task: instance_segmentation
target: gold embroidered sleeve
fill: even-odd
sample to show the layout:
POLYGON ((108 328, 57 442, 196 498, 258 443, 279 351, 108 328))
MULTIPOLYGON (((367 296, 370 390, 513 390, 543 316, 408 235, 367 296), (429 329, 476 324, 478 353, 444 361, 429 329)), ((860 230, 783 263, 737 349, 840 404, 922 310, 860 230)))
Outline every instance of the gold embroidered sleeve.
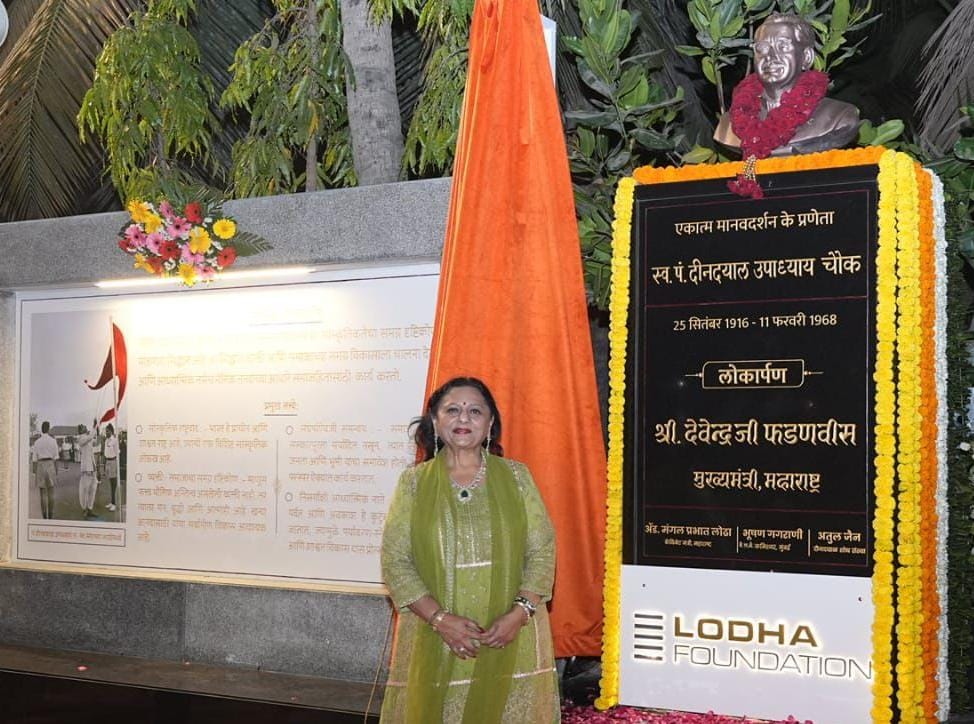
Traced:
POLYGON ((383 535, 381 553, 381 567, 384 580, 389 589, 393 604, 399 609, 403 609, 428 593, 427 588, 419 576, 412 557, 411 534, 411 518, 415 489, 415 472, 413 468, 408 468, 401 475, 393 496, 387 515, 383 535))

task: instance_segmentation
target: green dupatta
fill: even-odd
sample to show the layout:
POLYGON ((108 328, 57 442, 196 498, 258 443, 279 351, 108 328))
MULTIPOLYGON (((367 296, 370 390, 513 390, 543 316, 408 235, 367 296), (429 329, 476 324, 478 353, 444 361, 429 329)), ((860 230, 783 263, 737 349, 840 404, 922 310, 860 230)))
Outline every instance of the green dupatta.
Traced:
MULTIPOLYGON (((456 558, 455 527, 457 499, 453 492, 445 462, 445 454, 442 450, 434 459, 417 470, 416 494, 411 519, 411 537, 412 551, 418 573, 440 605, 449 611, 456 611, 459 593, 455 590, 454 570, 456 558)), ((501 458, 488 454, 486 484, 491 521, 491 583, 487 621, 478 622, 485 627, 509 610, 520 586, 526 537, 526 516, 523 500, 510 465, 501 458)), ((456 659, 439 635, 429 627, 421 627, 412 656, 408 676, 408 699, 406 720, 410 724, 429 724, 442 721, 444 703, 456 659)), ((490 724, 501 720, 508 696, 516 663, 516 645, 498 649, 482 646, 477 655, 463 715, 463 722, 490 724)))

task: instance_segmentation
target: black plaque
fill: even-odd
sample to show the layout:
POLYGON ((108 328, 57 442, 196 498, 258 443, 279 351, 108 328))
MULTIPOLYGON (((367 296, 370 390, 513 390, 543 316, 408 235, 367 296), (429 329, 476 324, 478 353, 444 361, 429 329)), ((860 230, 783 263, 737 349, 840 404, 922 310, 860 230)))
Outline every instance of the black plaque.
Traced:
POLYGON ((634 204, 626 417, 626 518, 630 527, 623 553, 627 564, 871 576, 872 553, 875 300, 877 169, 876 165, 761 176, 767 198, 746 200, 729 193, 723 180, 637 186, 634 204))

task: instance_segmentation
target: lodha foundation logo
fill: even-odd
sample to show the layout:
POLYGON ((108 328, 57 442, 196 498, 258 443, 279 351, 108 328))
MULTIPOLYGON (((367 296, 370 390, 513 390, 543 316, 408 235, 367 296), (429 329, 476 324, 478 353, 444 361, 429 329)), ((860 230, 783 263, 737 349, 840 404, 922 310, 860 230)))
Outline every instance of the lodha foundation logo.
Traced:
POLYGON ((634 639, 633 650, 633 657, 638 660, 661 663, 665 661, 664 654, 666 649, 665 632, 666 617, 663 613, 649 612, 634 612, 633 617, 633 635, 634 639))
POLYGON ((645 663, 687 666, 836 679, 859 679, 872 680, 872 662, 826 650, 820 636, 810 622, 771 621, 758 618, 706 615, 690 616, 679 613, 670 614, 653 611, 635 611, 632 620, 633 659, 645 663))

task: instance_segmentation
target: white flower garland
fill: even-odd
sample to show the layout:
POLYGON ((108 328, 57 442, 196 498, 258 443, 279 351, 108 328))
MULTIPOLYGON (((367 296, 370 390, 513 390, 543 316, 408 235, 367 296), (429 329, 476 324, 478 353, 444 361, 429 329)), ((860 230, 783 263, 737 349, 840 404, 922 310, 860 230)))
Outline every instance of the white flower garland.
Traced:
POLYGON ((936 499, 937 529, 936 580, 940 609, 937 673, 938 684, 937 701, 937 719, 942 722, 948 718, 950 705, 949 676, 947 667, 948 637, 947 541, 948 533, 947 431, 948 425, 947 394, 947 359, 946 352, 947 320, 947 267, 944 200, 943 185, 937 175, 928 170, 932 181, 933 201, 933 218, 935 249, 935 300, 936 304, 935 315, 934 351, 937 386, 937 438, 936 445, 938 464, 937 470, 936 499))

